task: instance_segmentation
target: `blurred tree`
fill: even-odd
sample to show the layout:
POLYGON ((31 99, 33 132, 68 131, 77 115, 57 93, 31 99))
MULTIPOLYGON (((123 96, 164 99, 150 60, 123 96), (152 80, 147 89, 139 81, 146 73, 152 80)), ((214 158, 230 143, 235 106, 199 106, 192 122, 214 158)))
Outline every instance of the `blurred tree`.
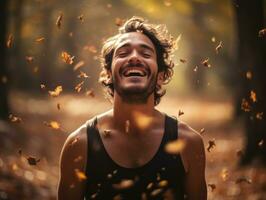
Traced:
POLYGON ((7 86, 8 77, 7 72, 6 58, 7 50, 6 42, 7 24, 7 1, 5 0, 1 0, 0 3, 0 119, 4 119, 4 120, 8 119, 8 110, 9 112, 8 104, 8 99, 7 95, 8 91, 7 86))
POLYGON ((245 153, 242 160, 242 164, 247 164, 254 160, 254 158, 258 157, 266 163, 266 119, 264 115, 266 114, 266 81, 265 77, 266 70, 265 66, 266 62, 266 44, 265 35, 261 37, 258 34, 261 29, 263 29, 264 23, 264 9, 263 0, 250 1, 248 0, 238 0, 233 2, 235 10, 238 33, 238 67, 241 78, 238 97, 236 106, 239 107, 246 111, 244 114, 246 130, 246 139, 247 137, 245 153))

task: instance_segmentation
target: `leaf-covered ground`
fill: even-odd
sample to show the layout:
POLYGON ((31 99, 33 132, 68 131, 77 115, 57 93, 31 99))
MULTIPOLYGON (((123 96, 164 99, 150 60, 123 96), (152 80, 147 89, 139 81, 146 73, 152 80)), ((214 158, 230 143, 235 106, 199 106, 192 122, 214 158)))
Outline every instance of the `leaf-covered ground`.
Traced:
MULTIPOLYGON (((9 123, 0 123, 0 199, 37 199, 39 200, 56 199, 56 195, 58 176, 58 166, 60 151, 64 141, 69 133, 91 117, 106 110, 111 107, 110 103, 102 99, 95 97, 85 97, 69 95, 61 95, 55 98, 33 97, 26 94, 16 93, 12 93, 10 100, 12 109, 12 115, 9 123)), ((240 121, 235 121, 231 120, 233 113, 232 105, 230 100, 212 100, 204 98, 173 98, 165 97, 159 107, 159 109, 172 115, 179 116, 179 119, 189 123, 194 128, 202 134, 204 140, 207 158, 206 176, 208 187, 208 199, 213 200, 222 200, 226 199, 235 200, 266 200, 266 169, 260 166, 256 163, 250 166, 244 167, 239 167, 238 163, 243 151, 244 141, 244 133, 243 126, 240 121)))

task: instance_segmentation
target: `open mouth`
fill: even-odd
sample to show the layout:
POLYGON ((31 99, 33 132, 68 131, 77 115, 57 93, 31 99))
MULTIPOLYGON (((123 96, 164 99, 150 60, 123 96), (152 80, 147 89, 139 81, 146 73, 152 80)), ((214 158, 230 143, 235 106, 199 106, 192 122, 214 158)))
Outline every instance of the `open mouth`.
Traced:
POLYGON ((141 69, 129 69, 131 68, 124 70, 123 74, 122 72, 123 76, 128 77, 135 76, 144 77, 148 74, 147 73, 145 70, 141 69))

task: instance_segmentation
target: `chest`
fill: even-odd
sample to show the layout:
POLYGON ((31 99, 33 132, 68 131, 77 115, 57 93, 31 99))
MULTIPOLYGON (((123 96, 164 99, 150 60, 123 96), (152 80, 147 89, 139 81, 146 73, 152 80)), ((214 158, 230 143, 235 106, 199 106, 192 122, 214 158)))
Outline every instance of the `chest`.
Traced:
POLYGON ((124 133, 115 132, 112 136, 108 137, 101 137, 104 147, 106 151, 112 160, 119 165, 123 167, 130 168, 139 167, 144 165, 150 161, 154 157, 158 151, 161 145, 164 136, 164 132, 161 128, 160 130, 154 130, 148 133, 144 133, 143 135, 133 136, 135 135, 121 135, 124 133))

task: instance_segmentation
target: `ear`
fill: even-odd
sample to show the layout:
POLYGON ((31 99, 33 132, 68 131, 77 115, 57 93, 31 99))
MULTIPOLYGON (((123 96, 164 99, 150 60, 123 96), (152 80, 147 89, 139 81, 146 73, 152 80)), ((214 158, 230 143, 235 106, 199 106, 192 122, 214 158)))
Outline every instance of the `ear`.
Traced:
POLYGON ((108 77, 108 84, 112 83, 112 74, 111 70, 107 70, 106 72, 108 77))
POLYGON ((158 85, 162 85, 164 81, 164 73, 163 72, 159 72, 157 78, 157 83, 158 85))

